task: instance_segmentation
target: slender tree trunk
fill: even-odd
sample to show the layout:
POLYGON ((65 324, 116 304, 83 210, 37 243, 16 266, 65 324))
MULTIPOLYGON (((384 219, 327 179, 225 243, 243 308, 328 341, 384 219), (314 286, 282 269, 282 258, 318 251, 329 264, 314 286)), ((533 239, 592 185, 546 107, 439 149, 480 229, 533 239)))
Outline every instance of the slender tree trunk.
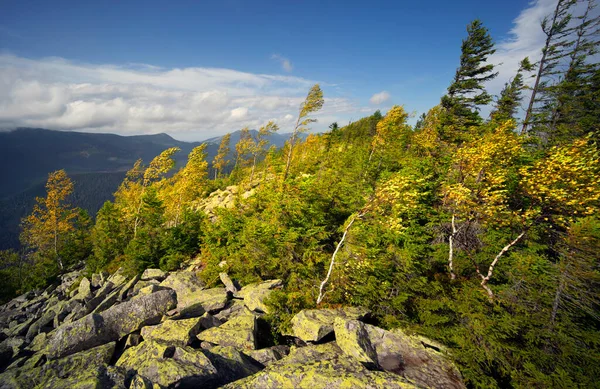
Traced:
POLYGON ((253 162, 252 171, 251 169, 250 183, 252 183, 253 179, 254 171, 255 173, 256 159, 256 155, 254 155, 253 162))
POLYGON ((330 277, 335 263, 335 258, 344 241, 346 237, 347 233, 354 222, 357 218, 361 218, 364 214, 360 213, 353 217, 350 222, 346 227, 344 231, 343 235, 338 244, 331 258, 329 267, 328 272, 325 278, 320 285, 319 291, 319 295, 317 301, 317 305, 321 303, 324 297, 324 288, 330 277))
POLYGON ((454 238, 457 232, 455 222, 455 216, 453 213, 452 218, 451 224, 452 230, 452 232, 449 238, 449 255, 448 262, 450 274, 450 277, 453 281, 456 277, 454 272, 453 263, 453 252, 454 238))
POLYGON ((528 107, 521 131, 522 135, 526 133, 531 117, 536 96, 537 95, 540 81, 544 67, 549 46, 554 35, 554 28, 562 0, 559 0, 555 9, 552 21, 551 29, 547 35, 547 38, 542 53, 542 57, 540 61, 536 78, 530 99, 528 107))
POLYGON ((300 121, 300 115, 299 115, 293 132, 291 137, 290 137, 288 153, 287 158, 286 165, 283 177, 283 181, 285 181, 286 180, 289 173, 290 166, 291 164, 292 152, 295 142, 297 136, 297 132, 299 127, 300 121))
POLYGON ((479 274, 482 279, 481 286, 485 289, 491 301, 495 297, 492 291, 487 284, 493 275, 493 271, 499 260, 501 256, 505 254, 509 249, 519 242, 525 234, 524 230, 520 235, 502 249, 498 254, 490 265, 488 271, 487 275, 484 277, 480 272, 479 274))
POLYGON ((561 296, 564 289, 564 278, 562 272, 561 273, 560 278, 559 285, 556 291, 555 296, 553 303, 553 307, 551 317, 551 324, 554 324, 557 314, 560 303, 561 296))

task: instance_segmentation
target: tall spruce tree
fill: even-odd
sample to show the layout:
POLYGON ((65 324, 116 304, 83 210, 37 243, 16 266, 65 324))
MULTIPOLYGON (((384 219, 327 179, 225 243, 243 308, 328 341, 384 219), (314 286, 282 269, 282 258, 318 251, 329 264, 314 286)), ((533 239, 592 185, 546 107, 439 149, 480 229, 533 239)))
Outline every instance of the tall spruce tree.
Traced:
POLYGON ((575 0, 559 0, 553 13, 551 16, 547 16, 541 21, 541 26, 546 38, 541 57, 537 64, 537 72, 530 99, 521 131, 523 134, 529 132, 530 128, 541 124, 548 123, 547 107, 552 99, 550 92, 552 80, 562 72, 560 68, 560 62, 568 55, 566 52, 570 42, 569 37, 573 31, 569 26, 571 21, 572 16, 569 10, 578 2, 575 0))
POLYGON ((457 70, 452 83, 448 88, 448 92, 440 101, 449 114, 449 124, 461 126, 467 126, 479 124, 481 119, 478 113, 478 106, 490 103, 492 98, 484 88, 484 83, 496 77, 498 73, 493 73, 494 65, 486 63, 488 57, 495 52, 494 45, 491 37, 481 21, 476 19, 467 26, 468 37, 463 40, 461 48, 460 66, 457 70))
POLYGON ((502 91, 494 109, 490 116, 492 120, 497 122, 505 120, 514 119, 516 116, 523 97, 521 92, 525 89, 523 73, 528 72, 533 70, 533 66, 530 62, 527 56, 520 64, 520 66, 514 78, 510 82, 506 83, 502 91))
POLYGON ((598 61, 594 59, 600 39, 600 15, 593 16, 593 12, 596 5, 594 0, 587 0, 586 8, 583 14, 575 19, 579 22, 574 28, 573 40, 570 46, 570 52, 567 57, 568 63, 564 76, 550 91, 554 96, 548 132, 551 143, 564 143, 587 133, 598 124, 600 112, 596 109, 590 112, 587 101, 594 98, 593 93, 593 78, 599 67, 598 61))

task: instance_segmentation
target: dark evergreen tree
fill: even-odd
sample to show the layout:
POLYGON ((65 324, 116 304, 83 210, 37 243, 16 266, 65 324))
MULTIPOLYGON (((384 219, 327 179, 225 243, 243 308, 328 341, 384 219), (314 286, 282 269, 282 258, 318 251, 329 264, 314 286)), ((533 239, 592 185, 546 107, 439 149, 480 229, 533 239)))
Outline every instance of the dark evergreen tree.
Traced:
POLYGON ((537 64, 537 72, 521 133, 527 133, 531 128, 548 122, 548 106, 552 100, 550 92, 551 83, 554 77, 561 73, 559 66, 563 58, 568 55, 567 50, 570 43, 569 36, 573 31, 569 26, 572 16, 570 12, 571 7, 576 4, 577 0, 559 0, 552 15, 544 18, 541 24, 542 29, 546 37, 545 45, 542 49, 542 54, 541 58, 537 64))
POLYGON ((449 124, 464 126, 480 124, 481 119, 478 113, 479 106, 490 103, 492 98, 484 88, 484 83, 496 77, 497 73, 493 73, 494 65, 486 62, 489 56, 495 52, 494 45, 491 37, 481 21, 476 19, 467 26, 468 37, 463 40, 461 48, 460 66, 457 70, 452 83, 448 88, 448 92, 440 101, 449 114, 449 124))
POLYGON ((96 223, 92 231, 93 257, 89 258, 87 262, 88 270, 92 272, 100 271, 112 261, 123 253, 127 243, 125 232, 123 230, 124 226, 121 220, 121 213, 114 203, 107 200, 97 214, 96 223))
POLYGON ((521 92, 525 89, 523 73, 528 72, 534 69, 527 56, 521 63, 516 75, 510 82, 506 83, 502 91, 494 109, 490 116, 492 120, 499 121, 515 119, 523 97, 521 92))

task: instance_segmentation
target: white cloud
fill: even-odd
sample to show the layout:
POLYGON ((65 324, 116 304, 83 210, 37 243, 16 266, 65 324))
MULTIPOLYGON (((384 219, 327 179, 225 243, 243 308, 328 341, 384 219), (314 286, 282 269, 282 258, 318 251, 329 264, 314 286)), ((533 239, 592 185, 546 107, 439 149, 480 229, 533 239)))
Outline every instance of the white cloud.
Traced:
POLYGON ((278 54, 273 54, 270 59, 273 59, 279 62, 284 70, 287 72, 291 72, 293 70, 293 66, 290 60, 278 54))
MULTIPOLYGON (((533 64, 541 58, 541 50, 545 43, 546 37, 541 28, 540 24, 544 17, 552 14, 556 8, 557 0, 536 0, 530 3, 529 7, 523 10, 513 22, 513 28, 510 30, 508 38, 498 43, 496 53, 489 58, 488 62, 496 65, 495 70, 499 72, 498 77, 491 81, 486 86, 488 90, 491 94, 498 95, 505 83, 514 77, 519 67, 519 63, 527 56, 533 64)), ((581 14, 586 4, 582 2, 571 9, 574 16, 581 14)), ((533 78, 527 78, 526 83, 533 84, 533 78)), ((525 94, 525 102, 529 95, 525 94)))
MULTIPOLYGON (((59 58, 29 59, 7 54, 0 54, 0 129, 10 129, 18 127, 37 127, 61 130, 74 130, 90 132, 111 132, 126 135, 166 132, 178 139, 187 140, 202 140, 246 127, 257 128, 272 118, 279 122, 282 132, 290 131, 301 103, 315 81, 291 76, 257 74, 217 68, 182 68, 166 69, 144 64, 129 64, 125 66, 81 64, 59 58)), ((321 114, 323 118, 343 117, 360 109, 354 102, 341 97, 327 98, 321 114)), ((327 128, 328 122, 313 126, 318 130, 327 128)))
POLYGON ((383 91, 373 95, 370 99, 370 103, 374 105, 378 105, 383 103, 389 100, 391 96, 390 95, 387 91, 383 91))

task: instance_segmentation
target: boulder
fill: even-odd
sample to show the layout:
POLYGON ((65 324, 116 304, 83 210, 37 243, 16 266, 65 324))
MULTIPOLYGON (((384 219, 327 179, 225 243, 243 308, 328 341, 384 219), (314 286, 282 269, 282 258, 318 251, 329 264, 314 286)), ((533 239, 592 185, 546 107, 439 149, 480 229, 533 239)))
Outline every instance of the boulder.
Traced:
POLYGON ((206 313, 200 317, 200 325, 202 330, 220 326, 222 323, 221 321, 207 312, 208 313, 206 313))
POLYGON ((159 285, 160 283, 161 282, 153 279, 152 280, 144 281, 141 280, 136 283, 132 289, 131 293, 136 296, 141 289, 151 285, 159 285))
POLYGON ((226 346, 216 346, 202 352, 208 357, 208 358, 218 371, 218 384, 221 385, 252 375, 261 370, 262 367, 249 357, 232 347, 226 346))
POLYGON ((92 298, 91 284, 88 278, 84 277, 83 277, 80 282, 79 284, 78 291, 76 298, 82 300, 86 300, 86 301, 92 298))
POLYGON ((361 363, 346 355, 334 342, 325 344, 298 348, 293 348, 288 356, 271 364, 263 370, 247 378, 233 382, 222 387, 228 389, 242 389, 259 388, 263 389, 278 388, 311 388, 315 389, 360 388, 403 389, 414 389, 418 388, 402 377, 392 373, 368 370, 361 363))
POLYGON ((251 314, 237 316, 218 327, 213 327, 202 332, 196 337, 201 341, 209 342, 223 346, 231 346, 241 350, 252 350, 256 349, 256 336, 257 328, 256 317, 251 314))
POLYGON ((427 341, 424 337, 409 336, 400 330, 388 331, 369 325, 365 325, 370 342, 375 347, 379 365, 385 370, 399 374, 413 381, 419 386, 446 389, 464 389, 465 387, 460 373, 454 364, 438 348, 426 347, 427 341))
POLYGON ((86 305, 86 307, 90 312, 97 308, 106 298, 109 294, 114 288, 113 282, 107 281, 97 290, 94 296, 86 305))
POLYGON ((244 299, 244 304, 252 311, 268 313, 268 308, 263 301, 271 294, 272 290, 282 286, 282 280, 270 280, 261 283, 248 285, 243 287, 240 292, 235 295, 235 297, 244 299))
POLYGON ((204 288, 204 283, 200 280, 196 274, 192 272, 181 271, 179 272, 172 273, 159 285, 176 290, 178 303, 177 309, 180 313, 184 313, 201 315, 204 311, 197 298, 197 294, 204 288))
POLYGON ((377 369, 379 366, 377 355, 375 348, 371 343, 369 337, 365 324, 357 320, 347 320, 336 316, 334 323, 334 330, 337 345, 349 356, 352 357, 362 363, 367 367, 371 369, 377 369))
POLYGON ((222 321, 226 321, 240 315, 247 315, 251 313, 244 304, 243 300, 234 299, 229 302, 226 308, 222 310, 218 313, 213 316, 222 321))
POLYGON ((120 286, 126 283, 127 282, 127 278, 124 274, 125 272, 123 268, 119 268, 118 270, 107 278, 108 281, 112 282, 115 287, 120 286))
POLYGON ((69 387, 84 388, 114 387, 106 373, 106 368, 115 350, 115 343, 113 342, 59 359, 47 362, 37 367, 26 364, 19 368, 8 370, 0 376, 1 388, 65 388, 69 387))
POLYGON ((337 309, 303 310, 294 316, 291 320, 293 335, 305 342, 317 342, 321 340, 326 336, 331 334, 334 330, 333 325, 336 317, 359 320, 365 317, 368 313, 367 309, 356 307, 345 307, 337 309))
POLYGON ((272 363, 283 358, 289 354, 290 350, 289 346, 282 345, 278 345, 272 347, 251 351, 247 354, 262 365, 267 366, 272 363))
POLYGON ((171 290, 163 290, 147 296, 142 296, 114 306, 100 314, 92 313, 77 321, 60 326, 48 344, 48 353, 51 358, 58 358, 64 356, 118 339, 147 325, 158 324, 166 312, 177 304, 175 293, 171 290))
POLYGON ((140 296, 147 295, 154 293, 160 290, 164 290, 168 288, 158 286, 160 285, 151 284, 147 286, 140 289, 139 290, 136 294, 136 296, 140 296))
POLYGON ((25 337, 29 342, 40 333, 43 329, 49 325, 53 324, 54 319, 57 314, 52 310, 47 310, 41 317, 30 326, 25 337))
MULTIPOLYGON (((91 313, 100 313, 114 305, 118 300, 122 290, 123 285, 114 287, 112 291, 103 299, 101 303, 96 306, 91 313)), ((112 281, 107 281, 107 284, 112 284, 112 281)))
POLYGON ((201 352, 188 347, 169 346, 160 342, 144 341, 139 346, 126 349, 115 365, 125 368, 129 373, 134 372, 156 384, 166 387, 200 387, 216 380, 217 371, 208 358, 201 352))
POLYGON ((146 269, 143 273, 141 277, 142 282, 143 281, 156 280, 160 281, 164 280, 167 276, 167 273, 159 269, 146 269))
POLYGON ((235 285, 231 279, 227 274, 228 273, 221 272, 219 275, 220 279, 225 286, 226 290, 231 293, 234 294, 238 292, 238 288, 235 285))
POLYGON ((141 331, 141 336, 146 340, 162 341, 173 345, 186 346, 190 345, 197 335, 202 329, 201 318, 191 318, 193 319, 171 320, 167 320, 157 325, 144 327, 141 331))

